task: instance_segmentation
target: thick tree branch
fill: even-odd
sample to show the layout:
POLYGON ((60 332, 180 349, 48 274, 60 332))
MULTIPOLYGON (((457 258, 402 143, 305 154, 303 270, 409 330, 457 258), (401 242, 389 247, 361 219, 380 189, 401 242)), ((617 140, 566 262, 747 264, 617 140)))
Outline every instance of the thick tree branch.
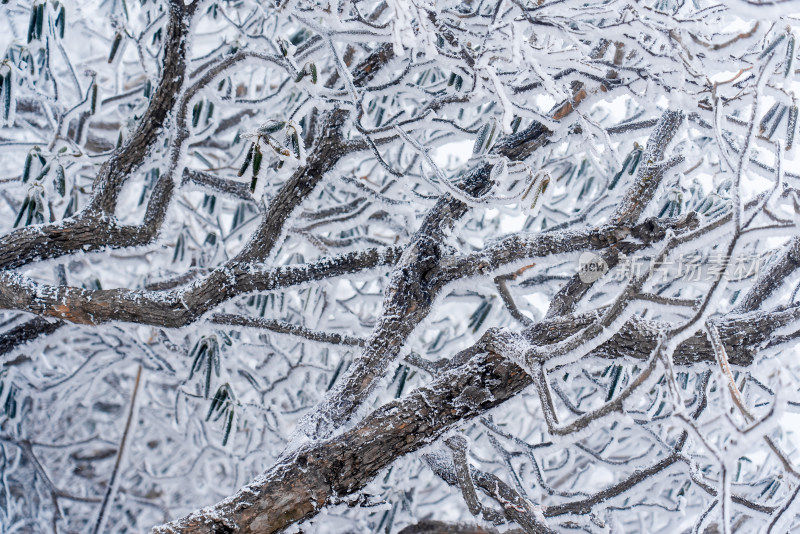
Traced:
MULTIPOLYGON (((225 501, 153 530, 157 534, 231 532, 269 534, 315 515, 321 508, 361 489, 384 468, 401 456, 417 450, 434 441, 455 425, 465 422, 514 397, 533 382, 531 377, 509 359, 486 348, 498 331, 490 330, 476 345, 453 357, 451 369, 441 374, 431 383, 377 409, 349 430, 333 438, 305 443, 287 454, 264 474, 225 501)), ((768 314, 758 314, 721 323, 719 328, 723 343, 731 351, 730 360, 738 365, 749 365, 759 346, 781 322, 787 324, 798 319, 798 307, 768 314), (748 324, 750 332, 742 338, 742 331, 748 324)), ((644 327, 642 322, 632 321, 610 340, 589 355, 616 360, 629 357, 641 360, 646 346, 657 343, 659 332, 644 327)), ((675 364, 714 362, 715 354, 706 337, 694 336, 678 346, 675 352, 675 364)), ((572 321, 561 319, 541 323, 523 335, 526 339, 540 345, 564 339, 573 333, 572 321)), ((571 509, 584 510, 593 504, 569 504, 565 509, 553 508, 551 515, 567 514, 571 509)))
POLYGON ((192 18, 199 2, 193 2, 187 6, 181 6, 179 2, 171 2, 169 12, 169 20, 165 33, 165 46, 161 80, 156 88, 150 103, 136 130, 126 142, 103 164, 94 183, 94 193, 87 211, 113 214, 116 208, 118 197, 124 183, 145 160, 152 147, 162 141, 163 128, 173 116, 174 110, 181 97, 186 68, 186 57, 189 44, 188 37, 193 28, 192 18))
MULTIPOLYGON (((469 212, 469 205, 449 194, 444 194, 428 213, 390 276, 389 286, 386 291, 381 316, 362 353, 315 410, 306 416, 299 425, 299 431, 317 439, 325 437, 347 420, 371 393, 377 381, 396 358, 409 335, 428 314, 439 289, 432 276, 442 259, 444 239, 457 221, 469 212)), ((494 148, 495 153, 516 160, 524 159, 547 140, 549 131, 536 122, 523 131, 501 139, 494 148)), ((490 175, 491 165, 483 162, 464 179, 462 189, 467 196, 479 197, 491 188, 490 175)))
POLYGON ((0 272, 0 308, 18 309, 79 324, 99 324, 111 321, 121 321, 175 328, 189 324, 227 300, 246 293, 272 291, 394 264, 402 256, 399 246, 349 253, 301 265, 293 265, 271 269, 261 265, 232 262, 185 288, 169 291, 156 291, 121 289, 97 290, 38 284, 14 272, 0 272))
MULTIPOLYGON (((189 31, 193 28, 192 20, 198 1, 188 6, 171 5, 166 29, 162 76, 149 105, 135 132, 103 165, 95 179, 93 196, 87 208, 74 217, 57 223, 21 228, 6 235, 0 244, 0 269, 12 269, 40 260, 54 258, 80 251, 98 250, 107 246, 119 248, 142 245, 150 241, 160 225, 158 204, 162 203, 163 190, 154 203, 150 201, 145 224, 140 227, 119 225, 113 216, 118 196, 124 183, 144 162, 148 154, 156 144, 162 141, 161 132, 173 115, 173 111, 181 96, 184 80, 189 31)), ((159 187, 165 189, 166 182, 159 187)))
POLYGON ((424 520, 404 528, 397 534, 497 534, 497 530, 474 525, 453 523, 446 523, 441 521, 429 520, 424 520))
POLYGON ((320 508, 360 489, 397 457, 416 450, 433 441, 454 425, 490 409, 509 397, 500 392, 493 397, 491 393, 500 383, 508 393, 521 389, 528 381, 525 372, 499 355, 484 353, 467 362, 463 368, 444 374, 430 385, 417 390, 397 401, 388 404, 369 415, 354 428, 334 438, 301 446, 291 456, 280 461, 261 477, 218 505, 198 511, 187 517, 154 529, 154 534, 230 532, 270 534, 316 514, 320 508))

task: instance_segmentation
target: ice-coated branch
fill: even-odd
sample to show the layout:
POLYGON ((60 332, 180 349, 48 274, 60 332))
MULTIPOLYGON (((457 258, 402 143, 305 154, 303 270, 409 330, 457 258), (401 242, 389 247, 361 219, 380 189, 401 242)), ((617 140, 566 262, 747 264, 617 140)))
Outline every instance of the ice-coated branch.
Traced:
POLYGON ((795 346, 800 333, 797 215, 800 195, 793 159, 797 126, 797 21, 789 3, 627 2, 509 2, 368 0, 356 2, 170 0, 92 3, 90 7, 40 0, 0 3, 0 30, 10 35, 0 66, 0 364, 0 521, 9 531, 103 529, 165 532, 277 532, 291 528, 339 531, 496 534, 493 524, 511 532, 622 531, 788 531, 798 523, 798 481, 787 414, 800 409, 795 346))
MULTIPOLYGON (((620 224, 635 224, 652 200, 660 185, 666 171, 681 161, 683 156, 679 156, 669 161, 662 161, 666 153, 669 144, 676 134, 684 119, 684 114, 679 111, 667 110, 660 117, 650 135, 647 144, 641 157, 642 163, 639 167, 634 183, 627 189, 622 199, 615 209, 613 220, 620 224)), ((572 312, 579 301, 586 295, 593 285, 593 282, 586 282, 576 275, 562 287, 552 300, 547 313, 548 318, 572 312)), ((611 269, 618 264, 618 255, 616 251, 610 251, 603 254, 603 259, 611 269)))
POLYGON ((0 335, 0 355, 8 353, 12 351, 17 347, 41 336, 45 336, 53 332, 65 324, 63 321, 55 320, 48 320, 41 317, 36 317, 13 327, 0 335))
POLYGON ((261 319, 246 317, 230 314, 216 314, 211 317, 211 323, 252 328, 262 330, 266 330, 278 333, 304 338, 314 342, 337 345, 355 346, 360 347, 365 345, 365 339, 342 334, 316 331, 301 326, 286 322, 266 319, 261 319))
MULTIPOLYGON (((532 504, 514 489, 495 475, 476 469, 469 464, 464 454, 454 451, 452 465, 447 465, 437 455, 429 454, 424 456, 426 462, 437 475, 450 485, 461 486, 463 491, 463 481, 469 478, 469 485, 475 484, 487 495, 500 504, 502 512, 508 520, 518 524, 526 534, 552 534, 558 531, 551 528, 545 522, 540 509, 538 512, 543 519, 539 520, 536 516, 537 511, 532 504)), ((472 493, 476 492, 473 486, 472 493)))
POLYGON ((171 2, 165 36, 165 43, 169 43, 165 48, 162 63, 163 68, 160 82, 154 92, 152 100, 134 133, 112 157, 103 164, 94 183, 94 192, 87 211, 114 214, 122 186, 125 182, 145 160, 147 154, 161 138, 168 121, 174 119, 175 108, 181 98, 186 70, 187 53, 193 26, 192 18, 200 2, 193 2, 185 6, 178 2, 171 2))
POLYGON ((491 528, 463 523, 449 523, 433 520, 424 520, 415 524, 407 526, 401 530, 399 534, 495 534, 497 531, 491 528))
MULTIPOLYGON (((315 515, 320 509, 360 490, 385 467, 398 458, 431 443, 455 425, 462 423, 510 399, 532 383, 531 377, 508 358, 489 349, 496 331, 489 331, 477 345, 452 358, 454 364, 431 383, 377 409, 350 429, 332 438, 309 442, 289 452, 262 475, 225 501, 154 529, 155 534, 184 534, 212 532, 221 529, 264 534, 279 531, 294 523, 315 515)), ((734 356, 729 358, 734 365, 749 365, 754 352, 779 323, 769 319, 780 318, 788 324, 799 316, 795 307, 755 321, 749 318, 729 321, 719 329, 724 342, 734 356), (740 334, 747 324, 752 335, 742 343, 740 334)), ((635 321, 590 356, 612 359, 647 357, 645 345, 654 346, 660 336, 657 331, 635 321)), ((593 505, 622 492, 639 482, 673 464, 679 457, 670 455, 646 470, 590 499, 542 510, 547 517, 590 509, 593 505)), ((710 341, 704 336, 691 337, 675 350, 675 363, 681 365, 702 361, 713 362, 715 357, 710 341)), ((572 321, 562 319, 540 324, 524 334, 524 339, 544 344, 570 335, 574 327, 572 321)), ((476 479, 472 477, 481 489, 495 485, 495 481, 476 479)), ((584 317, 581 324, 589 323, 592 318, 584 317)))
MULTIPOLYGON (((317 408, 300 423, 300 432, 317 439, 324 437, 349 420, 354 411, 366 400, 392 361, 396 358, 406 339, 428 314, 436 296, 446 283, 469 274, 468 271, 449 276, 435 276, 443 264, 443 241, 456 223, 469 212, 469 207, 465 202, 446 192, 441 196, 434 207, 427 213, 391 276, 390 285, 386 292, 381 316, 360 357, 317 408)), ((526 129, 501 137, 490 151, 495 155, 505 157, 512 161, 523 161, 545 144, 552 132, 538 122, 534 122, 526 129)), ((467 197, 476 198, 483 196, 493 187, 490 163, 484 162, 471 170, 463 179, 461 190, 467 197)), ((556 106, 553 116, 559 120, 569 115, 585 96, 586 91, 581 88, 572 101, 556 106)), ((546 244, 548 238, 544 237, 545 244, 536 251, 537 255, 555 253, 546 244)))
POLYGON ((741 312, 751 312, 757 310, 765 300, 790 278, 793 273, 800 267, 800 238, 794 236, 784 247, 780 255, 764 272, 760 273, 758 279, 738 303, 735 310, 741 312))
POLYGON ((518 367, 498 355, 483 352, 457 370, 445 373, 430 384, 376 410, 362 420, 352 429, 336 437, 310 443, 299 448, 273 466, 266 473, 225 501, 154 529, 153 533, 205 533, 220 529, 245 533, 266 534, 279 531, 294 523, 314 515, 324 506, 356 492, 396 458, 418 449, 434 440, 460 421, 467 420, 497 405, 528 383, 527 375, 518 367))
MULTIPOLYGON (((385 294, 381 319, 369 338, 361 355, 317 408, 300 423, 300 431, 311 437, 323 438, 347 421, 373 390, 377 380, 381 378, 392 361, 396 358, 409 335, 427 315, 442 284, 435 284, 431 276, 440 265, 443 254, 443 243, 446 236, 460 218, 468 212, 469 207, 462 201, 445 193, 427 214, 408 245, 390 277, 389 287, 385 294)), ((548 131, 537 122, 524 131, 501 139, 495 148, 500 156, 524 158, 546 141, 548 131)), ((491 165, 484 163, 472 171, 464 180, 463 191, 468 196, 480 196, 492 187, 489 176, 491 165)))
POLYGON ((189 41, 188 34, 193 29, 192 19, 199 1, 184 6, 177 2, 171 2, 165 32, 169 46, 165 46, 161 79, 145 113, 131 137, 103 164, 94 180, 94 191, 88 206, 76 216, 61 222, 22 228, 11 232, 5 236, 0 244, 0 269, 14 269, 35 261, 58 257, 79 251, 96 250, 109 246, 116 248, 140 246, 149 242, 156 235, 167 201, 161 195, 169 196, 168 192, 159 191, 150 202, 145 224, 138 226, 119 225, 114 216, 117 200, 123 185, 145 161, 148 154, 159 141, 173 115, 181 96, 186 67, 186 58, 189 41))
POLYGON ((398 246, 381 249, 371 249, 323 259, 311 263, 274 268, 265 267, 264 264, 231 262, 186 287, 168 291, 157 291, 122 289, 98 290, 39 284, 14 272, 0 272, 0 308, 15 309, 74 323, 95 325, 113 321, 129 322, 175 328, 190 324, 225 301, 237 296, 258 291, 272 291, 392 265, 400 259, 402 251, 398 246))

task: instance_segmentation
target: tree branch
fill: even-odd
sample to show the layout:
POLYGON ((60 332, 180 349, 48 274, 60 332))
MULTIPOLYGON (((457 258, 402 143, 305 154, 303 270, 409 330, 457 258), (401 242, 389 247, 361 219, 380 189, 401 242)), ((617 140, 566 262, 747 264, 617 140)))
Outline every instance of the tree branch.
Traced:
MULTIPOLYGON (((502 331, 490 329, 477 344, 453 357, 450 369, 442 373, 431 383, 377 409, 352 428, 335 437, 306 443, 289 452, 264 474, 225 501, 154 529, 155 534, 196 534, 222 531, 227 532, 270 534, 313 516, 323 507, 361 489, 384 468, 400 457, 433 442, 454 426, 465 422, 512 398, 532 383, 531 377, 509 359, 488 349, 493 337, 502 331)), ((759 346, 781 323, 788 324, 800 316, 799 307, 757 315, 722 322, 718 327, 724 344, 732 351, 728 357, 738 365, 748 365, 759 346), (742 338, 742 329, 749 325, 749 332, 742 338)), ((588 355, 615 360, 628 357, 641 359, 646 346, 657 344, 658 333, 647 328, 640 321, 631 321, 615 336, 588 355)), ((702 361, 715 362, 714 350, 706 337, 696 335, 679 345, 675 352, 675 363, 681 365, 702 361)), ((537 324, 536 328, 519 335, 539 345, 567 338, 573 330, 573 321, 564 318, 537 324)), ((592 507, 595 502, 582 501, 562 507, 548 507, 544 515, 558 515, 592 507)), ((614 486, 602 494, 599 502, 619 491, 614 486)), ((587 315, 580 318, 585 323, 591 320, 587 315)), ((656 469, 667 467, 656 463, 656 469)))
POLYGON ((399 246, 349 253, 301 265, 293 265, 271 269, 253 264, 242 264, 232 261, 185 288, 169 291, 156 291, 121 289, 97 290, 38 284, 20 274, 8 271, 0 272, 0 308, 22 310, 79 324, 100 324, 110 321, 119 321, 175 328, 189 324, 220 304, 232 298, 246 293, 272 291, 393 264, 402 256, 399 246))
MULTIPOLYGON (((148 107, 135 132, 101 167, 94 181, 94 192, 88 207, 73 218, 50 224, 22 228, 5 235, 0 246, 0 269, 14 269, 35 261, 54 258, 80 251, 98 250, 106 246, 121 247, 139 246, 150 241, 161 222, 152 218, 157 215, 156 202, 148 203, 149 216, 141 227, 120 226, 113 216, 118 196, 124 183, 144 162, 147 155, 156 144, 163 141, 161 133, 180 98, 184 81, 187 49, 189 41, 187 37, 193 26, 191 22, 198 2, 194 2, 189 6, 179 6, 175 3, 170 4, 168 23, 166 29, 162 76, 148 107)), ((164 189, 166 182, 159 187, 164 189)))

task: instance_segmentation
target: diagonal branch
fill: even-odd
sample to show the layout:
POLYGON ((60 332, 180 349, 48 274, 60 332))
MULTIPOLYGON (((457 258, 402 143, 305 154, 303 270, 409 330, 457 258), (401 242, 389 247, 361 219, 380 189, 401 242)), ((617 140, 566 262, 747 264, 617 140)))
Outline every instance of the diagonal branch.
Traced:
MULTIPOLYGON (((442 373, 431 383, 375 410, 351 429, 325 440, 307 442, 289 452, 264 474, 224 501, 154 529, 153 534, 187 534, 236 531, 245 534, 271 534, 315 515, 321 508, 361 489, 383 469, 400 457, 426 446, 454 427, 483 413, 514 397, 533 382, 531 377, 509 359, 487 349, 494 335, 509 333, 490 329, 476 345, 454 356, 449 370, 442 373)), ((689 338, 675 350, 675 363, 714 362, 715 355, 705 335, 689 338)), ((615 359, 640 356, 638 345, 622 332, 589 355, 615 359)), ((745 342, 751 355, 771 333, 781 318, 785 321, 797 320, 797 308, 775 312, 773 317, 766 317, 745 342)), ((538 344, 569 336, 571 320, 545 323, 525 334, 538 344)), ((744 324, 757 322, 758 313, 744 320, 721 321, 720 332, 726 346, 742 345, 739 335, 744 324)), ((638 331, 638 339, 654 345, 657 341, 657 333, 639 329, 639 325, 631 324, 625 326, 625 332, 638 331)), ((582 502, 562 508, 554 507, 546 515, 555 515, 592 507, 592 503, 582 502)), ((761 510, 765 506, 739 499, 740 504, 761 510)))
MULTIPOLYGON (((683 122, 684 113, 667 110, 662 114, 649 138, 644 152, 641 157, 642 163, 638 170, 634 182, 628 189, 612 217, 612 221, 622 224, 635 224, 651 201, 659 186, 665 172, 672 166, 683 159, 679 157, 668 162, 662 162, 668 146, 683 122)), ((594 282, 585 282, 576 274, 558 292, 552 299, 546 317, 554 317, 571 313, 593 286, 594 282)), ((616 249, 603 253, 603 259, 610 269, 618 264, 619 258, 616 249)))
MULTIPOLYGON (((22 228, 8 233, 0 244, 0 269, 13 269, 34 261, 53 258, 80 251, 97 250, 106 246, 123 247, 137 246, 150 242, 161 222, 153 217, 159 215, 157 205, 163 201, 162 194, 155 194, 148 206, 148 216, 143 226, 126 226, 118 224, 113 216, 118 196, 126 180, 143 164, 147 155, 162 138, 160 134, 171 117, 181 95, 184 81, 187 50, 190 42, 188 36, 193 27, 192 21, 198 2, 185 6, 178 2, 171 2, 169 11, 161 80, 146 111, 135 132, 101 167, 95 179, 93 196, 87 208, 74 217, 57 223, 22 228), (98 233, 100 227, 106 230, 98 233)), ((158 190, 167 186, 165 181, 158 190)))
MULTIPOLYGON (((469 206, 452 195, 444 194, 427 214, 390 276, 379 321, 360 356, 313 412, 304 417, 298 426, 299 431, 317 439, 325 437, 347 420, 372 392, 378 380, 398 356, 405 340, 428 314, 442 284, 437 285, 434 274, 443 256, 443 243, 456 222, 468 213, 469 206)), ((514 159, 524 159, 547 140, 550 131, 534 122, 529 128, 500 140, 494 148, 495 153, 514 159)), ((491 188, 490 174, 491 164, 484 162, 467 175, 462 186, 465 195, 475 197, 480 196, 491 188)))
POLYGON ((740 313, 754 311, 788 279, 791 274, 800 268, 800 237, 793 237, 785 247, 780 256, 761 273, 755 283, 733 310, 740 313))
POLYGON ((0 355, 10 352, 18 346, 33 340, 43 335, 48 335, 56 330, 65 324, 63 321, 49 321, 41 317, 35 317, 6 331, 0 335, 0 355))
POLYGON ((337 345, 356 346, 364 346, 365 342, 364 338, 359 338, 342 334, 317 331, 291 323, 269 319, 248 317, 229 314, 216 314, 211 317, 211 323, 245 327, 265 330, 304 338, 314 342, 337 345))

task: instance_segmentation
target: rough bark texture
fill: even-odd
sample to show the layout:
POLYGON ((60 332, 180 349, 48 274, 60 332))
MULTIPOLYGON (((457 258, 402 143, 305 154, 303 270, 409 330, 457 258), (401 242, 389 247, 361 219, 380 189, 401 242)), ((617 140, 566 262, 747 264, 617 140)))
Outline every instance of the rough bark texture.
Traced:
POLYGON ((71 287, 39 285, 13 272, 0 272, 0 307, 7 309, 19 309, 80 324, 99 324, 111 321, 121 321, 167 327, 186 326, 231 297, 258 291, 271 291, 393 264, 400 258, 402 250, 396 246, 383 249, 371 249, 365 253, 356 252, 303 265, 268 269, 249 263, 232 262, 185 288, 169 291, 155 291, 122 289, 92 290, 71 287))
POLYGON ((302 446, 288 460, 278 464, 226 501, 179 521, 154 529, 153 533, 221 533, 266 534, 279 531, 291 524, 314 515, 323 506, 357 491, 397 457, 419 449, 435 440, 455 423, 478 415, 506 400, 531 382, 524 371, 499 354, 483 353, 474 357, 463 367, 444 374, 428 386, 420 388, 402 399, 379 408, 353 428, 338 437, 302 446))
MULTIPOLYGON (((527 534, 601 525, 598 508, 679 464, 686 463, 686 483, 716 498, 725 518, 731 502, 769 516, 773 528, 795 498, 782 496, 800 477, 769 434, 759 434, 788 474, 762 503, 729 493, 725 440, 710 445, 698 423, 712 390, 739 411, 725 413, 736 441, 758 428, 766 397, 776 399, 764 422, 780 407, 774 391, 745 372, 763 351, 793 345, 800 336, 798 303, 764 306, 797 279, 800 256, 794 221, 780 218, 799 197, 778 153, 772 168, 753 145, 756 128, 768 146, 788 110, 787 145, 792 143, 798 108, 779 102, 758 118, 762 88, 788 83, 795 37, 773 20, 742 53, 735 61, 749 66, 727 82, 697 65, 722 65, 732 57, 712 53, 754 36, 757 29, 725 39, 697 29, 724 19, 725 5, 696 11, 682 1, 673 15, 639 9, 633 31, 603 4, 564 6, 559 1, 421 7, 404 20, 384 1, 363 15, 358 1, 322 8, 278 1, 245 14, 239 6, 169 0, 138 17, 148 22, 139 36, 113 18, 117 39, 135 40, 142 70, 123 92, 100 101, 109 110, 134 98, 140 117, 117 147, 92 133, 87 101, 66 107, 55 78, 69 75, 80 100, 84 91, 72 67, 39 65, 54 93, 22 77, 12 87, 30 92, 14 102, 23 120, 1 116, 27 151, 31 130, 47 135, 55 113, 59 118, 47 156, 65 172, 83 210, 58 222, 52 204, 66 203, 64 189, 49 206, 50 222, 12 230, 0 239, 0 309, 35 314, 24 322, 12 314, 0 339, 0 438, 3 479, 14 461, 4 447, 17 445, 52 499, 54 532, 63 519, 58 499, 94 504, 91 492, 71 496, 49 479, 32 438, 18 433, 29 409, 80 389, 60 386, 96 364, 91 358, 107 349, 127 365, 152 349, 138 339, 111 342, 114 321, 155 327, 152 338, 183 359, 188 351, 162 330, 204 325, 182 336, 197 349, 187 381, 171 368, 173 384, 161 386, 194 408, 229 409, 223 447, 242 412, 252 408, 272 413, 272 390, 296 369, 309 367, 301 388, 324 386, 282 413, 304 414, 278 461, 237 493, 214 505, 153 529, 153 533, 267 534, 284 530, 334 504, 362 504, 356 494, 396 460, 443 439, 450 452, 423 455, 435 475, 460 490, 471 514, 494 524, 515 523, 527 534), (543 420, 534 419, 531 432, 569 438, 550 445, 570 455, 570 446, 601 460, 582 431, 607 415, 626 413, 657 452, 625 461, 642 467, 590 495, 565 492, 534 506, 498 436, 517 445, 523 440, 497 427, 486 436, 513 482, 471 466, 469 439, 448 433, 535 388, 543 420), (742 243, 773 230, 791 234, 780 255, 740 294, 723 294, 720 274, 700 290, 675 280, 659 285, 642 276, 587 282, 559 261, 593 250, 613 269, 623 256, 640 252, 667 257, 681 245, 706 244, 731 227, 726 258, 742 243), (434 362, 436 339, 427 355, 409 354, 398 371, 418 367, 428 372, 403 397, 404 374, 395 397, 359 419, 402 356, 419 345, 414 337, 443 301, 469 298, 485 312, 480 320, 446 318, 454 343, 481 333, 497 286, 504 328, 491 327, 468 349, 434 362), (48 265, 21 270, 44 259, 152 245, 164 228, 193 240, 192 257, 169 264, 150 248, 135 258, 127 288, 104 289, 66 261, 55 266, 54 283, 45 283, 48 265), (283 353, 287 375, 255 377, 233 363, 221 371, 218 339, 237 336, 222 327, 252 328, 274 356, 272 333, 337 347, 338 368, 330 370, 328 355, 309 363, 305 346, 283 353), (75 374, 14 350, 72 324, 97 326, 98 353, 68 355, 75 374), (144 217, 140 224, 122 224, 122 190, 151 167, 159 177, 143 191, 144 217), (447 143, 475 138, 473 157, 457 171, 438 168, 432 152, 447 143), (552 299, 543 320, 516 303, 512 286, 529 269, 543 270, 520 284, 552 299), (250 184, 232 178, 245 145, 276 151, 250 184), (575 402, 556 385, 555 373, 586 362, 587 395, 575 402), (185 186, 234 199, 211 217, 178 193, 185 186), (281 298, 278 318, 249 316, 242 295, 266 296, 281 298), (774 187, 743 203, 739 183, 753 169, 774 180, 774 187), (323 280, 369 277, 368 284, 351 284, 359 309, 351 310, 323 280), (218 26, 220 42, 208 55, 191 49, 193 30, 218 26), (613 181, 603 174, 621 164, 619 135, 645 131, 613 181), (487 222, 507 208, 527 217, 525 230, 498 236, 510 219, 487 222), (655 413, 626 412, 636 393, 661 395, 655 413), (675 373, 694 383, 696 410, 687 418, 675 373), (687 192, 694 170, 712 177, 717 191, 687 192), (612 125, 604 106, 625 94, 625 122, 612 125), (790 40, 781 81, 771 58, 782 39, 790 40), (237 370, 255 391, 246 402, 233 393, 237 370), (244 243, 240 214, 255 210, 260 218, 244 243), (559 424, 552 388, 577 420, 559 424), (663 307, 644 319, 631 311, 645 301, 663 307), (563 57, 564 67, 534 59, 543 50, 563 57), (207 365, 203 394, 186 385, 207 365), (257 180, 270 182, 264 200, 253 196, 257 180), (753 97, 749 123, 736 106, 753 97), (557 203, 544 200, 548 185, 563 195, 557 203), (705 468, 719 463, 720 488, 705 468), (537 108, 544 95, 556 102, 549 112, 537 108), (168 211, 195 218, 191 223, 166 218, 168 211), (23 376, 30 397, 16 402, 23 376), (140 99, 140 78, 155 85, 140 99), (227 237, 221 221, 236 211, 227 237), (206 106, 205 126, 192 115, 206 106), (213 313, 225 303, 238 313, 213 313), (320 23, 337 16, 336 31, 320 23), (496 39, 508 30, 513 46, 496 39), (758 393, 740 391, 750 379, 758 393), (564 518, 591 515, 581 524, 564 518), (609 41, 608 23, 620 42, 609 41), (290 25, 294 36, 278 37, 290 25), (679 216, 664 216, 670 205, 679 216)), ((139 383, 145 366, 139 364, 129 414, 94 530, 111 516, 139 383)), ((423 519, 400 534, 497 534, 494 529, 423 519)), ((53 33, 58 5, 39 4, 51 22, 47 39, 28 40, 31 47, 62 46, 53 33)), ((127 131, 129 117, 118 111, 101 129, 127 131)), ((21 222, 25 206, 4 191, 2 197, 21 222)), ((30 183, 30 191, 45 190, 46 170, 30 183)), ((117 387, 126 375, 109 373, 104 383, 117 387)), ((170 363, 153 353, 161 372, 170 363)), ((613 442, 619 428, 604 428, 613 442)))
MULTIPOLYGON (((471 419, 512 398, 533 383, 529 375, 503 355, 485 351, 482 346, 492 338, 491 330, 479 344, 453 358, 454 368, 442 374, 431 383, 394 402, 377 409, 351 429, 336 437, 303 445, 235 495, 212 507, 201 510, 185 518, 154 529, 154 533, 214 534, 234 532, 268 534, 279 531, 294 523, 313 516, 324 506, 337 502, 362 488, 383 469, 399 457, 419 449, 434 441, 456 424, 471 419)), ((748 365, 760 344, 769 337, 777 325, 797 318, 799 309, 793 308, 774 317, 745 317, 719 327, 732 364, 748 365)), ((651 326, 636 320, 625 325, 620 332, 590 355, 615 360, 622 358, 647 359, 656 343, 658 332, 651 326)), ((675 363, 681 365, 703 362, 713 363, 715 356, 709 341, 703 337, 694 336, 679 346, 675 353, 675 363)), ((541 344, 562 340, 585 325, 583 319, 535 327, 525 335, 532 343, 541 344)), ((590 510, 594 501, 549 509, 544 513, 551 516, 590 510)), ((676 461, 677 457, 669 456, 654 468, 656 472, 676 461)), ((646 477, 649 473, 643 472, 636 476, 646 477)))
POLYGON ((161 221, 155 220, 141 226, 121 226, 113 216, 118 196, 123 185, 145 161, 148 153, 156 143, 163 141, 161 135, 181 95, 186 69, 187 36, 192 29, 191 18, 197 6, 195 2, 187 6, 174 2, 169 4, 169 20, 165 33, 169 46, 165 47, 161 77, 153 98, 134 133, 102 166, 95 179, 93 196, 87 209, 72 218, 59 223, 26 227, 10 232, 0 244, 0 269, 14 269, 35 261, 59 257, 80 251, 95 251, 106 247, 119 248, 139 246, 149 243, 157 233, 161 221))

